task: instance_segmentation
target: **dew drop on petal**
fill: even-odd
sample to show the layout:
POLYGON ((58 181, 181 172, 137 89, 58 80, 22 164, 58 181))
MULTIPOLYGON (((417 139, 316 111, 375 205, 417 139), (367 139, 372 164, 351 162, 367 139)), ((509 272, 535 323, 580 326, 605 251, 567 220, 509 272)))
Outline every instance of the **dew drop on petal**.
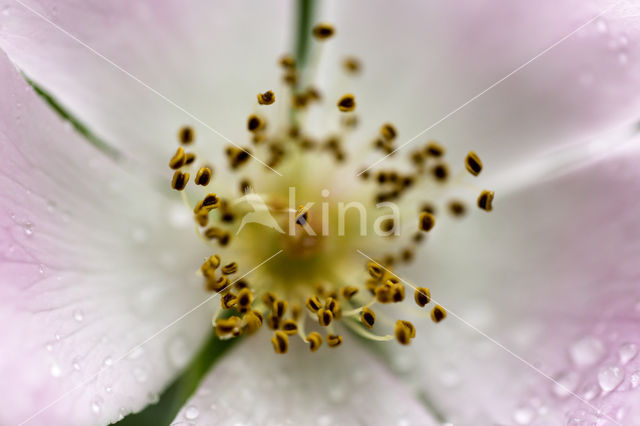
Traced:
POLYGON ((197 418, 200 414, 198 408, 192 405, 191 405, 186 408, 184 415, 187 420, 193 420, 197 418))
POLYGON ((579 379, 579 375, 575 372, 569 371, 561 374, 557 377, 556 381, 553 386, 553 390, 554 394, 560 397, 565 397, 570 395, 576 391, 579 379))
POLYGON ((113 361, 111 357, 107 357, 103 362, 106 367, 107 365, 107 367, 112 365, 113 363, 113 361))
POLYGON ((626 343, 621 345, 618 351, 618 354, 621 364, 624 365, 626 364, 634 358, 635 358, 638 353, 638 348, 636 344, 632 343, 626 343))
POLYGON ((616 388, 623 381, 624 377, 624 373, 620 367, 616 366, 605 366, 600 369, 598 373, 598 382, 601 388, 606 392, 608 392, 616 388))
POLYGON ((600 388, 597 384, 593 383, 589 385, 583 390, 582 395, 585 400, 589 401, 596 397, 600 392, 600 388))
POLYGON ((30 222, 28 222, 23 225, 23 227, 24 233, 28 236, 32 236, 33 234, 33 224, 30 222))
POLYGON ((533 420, 535 414, 533 408, 526 406, 522 406, 517 408, 514 412, 513 417, 516 424, 521 425, 526 425, 530 424, 533 420))
POLYGON ((94 414, 99 414, 101 410, 102 402, 101 398, 97 397, 91 402, 91 409, 94 414))
POLYGON ((105 386, 105 392, 108 393, 112 393, 113 389, 110 385, 106 385, 108 386, 105 386))
POLYGON ((604 34, 608 32, 608 27, 605 21, 601 19, 598 19, 596 23, 597 31, 602 34, 604 34))
POLYGON ((79 371, 81 368, 80 362, 78 357, 75 357, 72 361, 72 366, 74 370, 79 371))
POLYGON ((143 383, 147 381, 147 373, 143 368, 139 367, 133 370, 133 374, 135 378, 138 382, 143 383))
POLYGON ((50 368, 50 373, 52 377, 60 377, 62 372, 61 371, 60 367, 55 363, 53 363, 50 368))
POLYGON ((633 389, 637 388, 640 384, 640 371, 635 371, 631 376, 631 385, 633 389))
POLYGON ((588 336, 574 342, 571 346, 569 350, 572 361, 578 366, 581 367, 592 365, 601 359, 605 352, 605 347, 601 340, 592 336, 588 336))
POLYGON ((73 317, 75 321, 80 322, 82 322, 84 318, 84 313, 80 310, 75 310, 73 313, 73 317))

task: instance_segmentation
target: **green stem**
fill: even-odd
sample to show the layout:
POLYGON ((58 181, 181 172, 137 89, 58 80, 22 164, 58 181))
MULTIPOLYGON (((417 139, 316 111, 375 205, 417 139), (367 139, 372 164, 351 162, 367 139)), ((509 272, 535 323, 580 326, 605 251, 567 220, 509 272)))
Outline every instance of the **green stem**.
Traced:
POLYGON ((295 58, 298 65, 299 69, 303 69, 307 63, 311 42, 311 30, 315 6, 315 0, 298 0, 296 10, 296 22, 295 24, 296 32, 294 40, 295 58))

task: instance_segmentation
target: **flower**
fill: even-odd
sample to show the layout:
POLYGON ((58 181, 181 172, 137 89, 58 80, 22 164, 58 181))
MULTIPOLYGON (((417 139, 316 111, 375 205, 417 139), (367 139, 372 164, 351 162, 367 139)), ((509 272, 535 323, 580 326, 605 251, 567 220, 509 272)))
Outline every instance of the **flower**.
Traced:
MULTIPOLYGON (((612 2, 565 1, 532 5, 528 2, 472 3, 464 5, 416 3, 406 10, 383 3, 342 2, 322 19, 335 25, 335 36, 323 45, 323 63, 334 64, 346 55, 358 55, 364 74, 328 103, 335 117, 339 97, 352 92, 362 122, 354 138, 368 139, 381 123, 392 122, 401 140, 438 123, 419 138, 441 139, 452 162, 474 149, 483 163, 482 184, 496 192, 495 211, 471 213, 461 221, 441 214, 414 266, 397 271, 398 278, 424 283, 449 312, 443 324, 415 321, 416 337, 409 346, 375 344, 382 357, 348 337, 338 349, 309 354, 305 345, 290 345, 288 356, 275 355, 263 336, 248 338, 224 356, 176 418, 176 422, 213 423, 251 422, 352 423, 559 424, 610 423, 637 424, 640 413, 633 402, 640 377, 637 353, 638 291, 637 159, 640 145, 624 132, 605 138, 601 132, 625 127, 638 118, 637 6, 622 1, 597 18, 612 2), (565 37, 563 41, 506 79, 500 79, 565 37)), ((251 103, 281 78, 273 60, 286 51, 288 3, 246 5, 162 2, 31 2, 11 0, 2 3, 0 79, 4 101, 0 103, 2 256, 0 270, 3 355, 0 360, 1 423, 105 424, 144 407, 181 371, 211 329, 211 311, 201 303, 210 295, 202 289, 202 277, 194 274, 211 253, 192 238, 191 217, 168 184, 167 161, 176 147, 175 132, 186 124, 193 126, 199 158, 220 159, 220 134, 242 139, 251 103), (12 64, 58 99, 102 145, 95 147, 65 125, 31 89, 12 64)), ((338 72, 321 74, 318 87, 328 89, 338 72)))

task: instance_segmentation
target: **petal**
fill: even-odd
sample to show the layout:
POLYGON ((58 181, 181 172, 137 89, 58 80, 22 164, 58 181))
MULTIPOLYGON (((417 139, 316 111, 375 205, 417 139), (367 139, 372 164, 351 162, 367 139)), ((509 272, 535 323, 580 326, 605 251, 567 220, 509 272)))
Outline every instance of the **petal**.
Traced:
POLYGON ((0 45, 28 76, 46 88, 94 132, 110 144, 144 164, 157 168, 164 166, 175 145, 177 130, 185 124, 194 125, 201 151, 211 144, 219 155, 219 144, 227 143, 221 135, 239 144, 247 144, 246 118, 256 102, 256 94, 279 85, 277 59, 286 51, 285 37, 290 19, 281 2, 274 4, 257 1, 243 5, 233 1, 221 2, 195 1, 187 4, 170 0, 147 2, 83 0, 31 0, 23 2, 31 11, 12 0, 4 0, 0 45))
POLYGON ((141 409, 180 371, 205 336, 210 324, 207 309, 199 309, 172 326, 163 329, 204 299, 201 284, 194 273, 204 253, 189 227, 180 226, 179 214, 185 207, 172 201, 176 195, 165 196, 153 191, 155 187, 120 168, 63 124, 32 90, 6 57, 0 58, 0 83, 4 101, 0 105, 0 309, 2 352, 0 359, 0 392, 3 396, 0 424, 17 424, 36 414, 34 424, 106 424, 131 411, 141 409))
POLYGON ((637 219, 640 208, 640 174, 637 164, 640 159, 640 138, 634 142, 603 159, 543 180, 511 195, 498 197, 490 214, 474 210, 466 220, 459 222, 442 218, 422 253, 420 267, 406 273, 417 282, 431 288, 435 299, 450 311, 449 318, 434 328, 424 326, 411 354, 395 353, 391 357, 425 393, 427 399, 453 423, 556 424, 614 424, 611 419, 627 424, 639 424, 638 387, 640 380, 640 358, 636 357, 639 340, 637 331, 640 326, 640 263, 640 226, 637 219))
POLYGON ((470 0, 453 2, 414 2, 403 9, 383 1, 335 2, 325 13, 327 19, 335 19, 338 39, 328 55, 324 87, 328 92, 350 91, 356 95, 363 130, 353 140, 373 141, 377 127, 388 120, 398 128, 397 147, 414 140, 402 150, 406 152, 432 138, 439 140, 448 150, 451 159, 461 166, 463 157, 469 150, 475 150, 484 161, 486 173, 521 164, 535 156, 568 144, 581 142, 612 127, 626 125, 638 118, 639 99, 635 94, 640 84, 640 6, 630 1, 620 2, 599 19, 592 19, 616 1, 548 0, 533 2, 523 0, 470 0), (361 56, 365 65, 362 76, 347 84, 332 77, 345 55, 361 56), (589 21, 581 30, 564 38, 589 21))
POLYGON ((355 424, 424 425, 438 424, 413 397, 410 392, 385 369, 383 365, 351 339, 338 348, 330 349, 325 346, 311 354, 301 341, 292 338, 290 352, 285 355, 276 355, 272 350, 267 333, 263 332, 257 336, 250 337, 214 367, 202 383, 196 393, 183 408, 174 421, 173 425, 231 425, 235 424, 260 425, 292 424, 301 425, 355 424))

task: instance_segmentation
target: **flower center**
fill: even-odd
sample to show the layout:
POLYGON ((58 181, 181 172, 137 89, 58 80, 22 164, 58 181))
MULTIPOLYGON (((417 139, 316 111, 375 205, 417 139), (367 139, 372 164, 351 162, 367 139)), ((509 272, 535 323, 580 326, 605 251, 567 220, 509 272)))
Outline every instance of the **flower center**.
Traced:
MULTIPOLYGON (((192 211, 197 235, 213 251, 200 268, 206 290, 220 294, 220 306, 213 319, 214 332, 223 339, 254 333, 265 324, 273 330, 272 345, 277 354, 287 352, 292 336, 298 336, 314 352, 325 342, 330 347, 338 347, 343 341, 342 330, 347 329, 372 340, 396 340, 405 346, 416 336, 412 322, 391 317, 376 308, 380 305, 405 303, 405 291, 413 293, 412 302, 419 309, 432 306, 430 290, 401 280, 392 270, 397 263, 410 263, 418 246, 436 225, 436 215, 443 211, 459 219, 467 213, 467 205, 459 199, 445 199, 452 185, 460 188, 464 177, 480 175, 483 165, 477 154, 469 152, 453 177, 445 158, 445 148, 434 140, 410 151, 405 163, 393 168, 367 167, 349 162, 349 156, 363 157, 345 144, 357 123, 357 99, 350 93, 329 97, 304 82, 307 75, 289 55, 279 60, 283 71, 283 87, 275 93, 271 90, 258 94, 254 112, 246 121, 253 148, 230 145, 225 150, 229 173, 235 184, 217 185, 214 169, 195 154, 196 131, 187 125, 178 131, 179 148, 168 163, 174 173, 171 183, 192 211), (321 138, 313 137, 306 127, 308 111, 328 101, 339 123, 338 130, 321 138), (274 119, 268 115, 282 102, 286 111, 274 119)), ((389 156, 396 154, 398 131, 392 123, 384 123, 373 135, 370 150, 389 156)), ((329 24, 319 24, 312 30, 318 46, 335 36, 335 30, 329 24)), ((357 76, 362 66, 356 58, 346 58, 343 63, 344 71, 351 77, 357 76)), ((480 209, 492 211, 493 191, 482 191, 476 202, 480 209)), ((446 310, 438 304, 430 308, 430 317, 436 324, 446 318, 446 310)))

